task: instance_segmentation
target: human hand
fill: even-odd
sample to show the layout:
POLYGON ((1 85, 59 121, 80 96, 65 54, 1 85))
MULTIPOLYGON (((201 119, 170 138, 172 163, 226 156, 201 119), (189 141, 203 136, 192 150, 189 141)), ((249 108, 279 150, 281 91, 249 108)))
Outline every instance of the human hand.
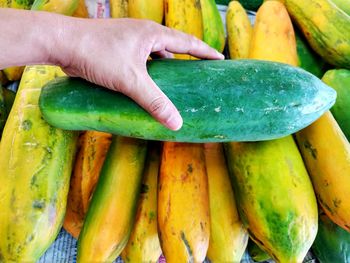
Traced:
POLYGON ((102 19, 94 20, 63 18, 63 23, 57 35, 56 46, 50 53, 51 63, 60 65, 68 75, 82 77, 94 83, 122 93, 128 96, 150 113, 158 121, 170 129, 177 130, 182 127, 182 118, 174 105, 157 86, 147 73, 146 62, 151 53, 156 54, 164 58, 172 57, 172 53, 182 53, 206 59, 224 59, 223 55, 196 38, 178 31, 168 28, 146 20, 124 19, 102 19))

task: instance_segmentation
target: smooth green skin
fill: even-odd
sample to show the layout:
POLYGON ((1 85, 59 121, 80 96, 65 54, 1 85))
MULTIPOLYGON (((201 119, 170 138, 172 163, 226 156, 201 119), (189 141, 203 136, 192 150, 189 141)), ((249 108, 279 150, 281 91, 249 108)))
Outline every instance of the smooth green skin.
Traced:
POLYGON ((342 69, 333 69, 335 70, 330 70, 326 72, 322 79, 326 84, 330 86, 336 90, 338 95, 335 105, 331 109, 332 113, 348 140, 350 141, 350 70, 342 69))
POLYGON ((314 76, 299 68, 284 64, 258 60, 184 61, 183 60, 165 60, 151 61, 148 65, 148 71, 153 79, 177 107, 184 120, 183 128, 178 131, 170 131, 155 120, 144 110, 129 98, 119 93, 107 90, 77 78, 58 78, 46 85, 41 94, 40 107, 45 120, 53 126, 69 130, 97 130, 125 136, 153 140, 188 142, 257 141, 274 139, 291 134, 305 127, 317 119, 334 104, 336 92, 314 76))
POLYGON ((143 169, 146 158, 147 148, 147 141, 139 140, 132 140, 128 138, 117 136, 113 136, 112 142, 107 155, 95 190, 90 204, 78 242, 78 249, 77 262, 81 261, 81 254, 93 244, 94 246, 98 245, 93 239, 95 233, 99 231, 105 227, 100 223, 105 221, 106 211, 111 204, 113 199, 122 201, 124 197, 120 194, 127 194, 124 188, 126 185, 120 182, 125 182, 125 176, 130 177, 130 181, 128 193, 133 193, 134 201, 130 206, 124 206, 130 209, 119 212, 127 215, 129 220, 129 229, 125 229, 125 234, 124 239, 120 243, 115 245, 108 258, 105 258, 106 262, 112 262, 120 254, 127 243, 131 233, 137 209, 138 198, 141 190, 143 169), (127 174, 119 173, 125 165, 139 167, 137 174, 127 174), (120 161, 119 157, 125 153, 130 156, 128 165, 120 161), (127 152, 122 151, 127 148, 127 152))
POLYGON ((4 89, 3 89, 0 84, 0 136, 2 133, 2 131, 4 127, 6 121, 7 115, 7 111, 5 105, 4 89))
POLYGON ((338 226, 329 219, 324 213, 319 216, 319 227, 317 235, 312 247, 312 250, 318 260, 322 263, 350 263, 350 233, 338 226))
POLYGON ((297 53, 299 62, 299 66, 305 70, 311 73, 319 78, 321 78, 324 73, 326 70, 326 62, 322 60, 322 58, 315 52, 313 50, 309 45, 307 41, 300 31, 296 28, 295 27, 295 32, 297 48, 297 53))
MULTIPOLYGON (((261 5, 263 2, 263 0, 239 0, 239 1, 245 9, 256 11, 261 5)), ((228 5, 231 0, 215 0, 217 4, 226 5, 228 5)))
POLYGON ((347 14, 350 16, 350 0, 331 0, 331 2, 333 2, 336 6, 342 10, 347 14))
POLYGON ((225 31, 223 23, 219 12, 214 0, 205 0, 201 0, 202 6, 203 31, 203 41, 210 46, 214 48, 219 52, 223 52, 225 44, 225 31), (208 3, 203 4, 204 1, 208 3))
POLYGON ((248 252, 251 258, 256 262, 261 262, 266 261, 270 259, 272 259, 271 258, 268 253, 262 250, 253 240, 249 239, 248 246, 247 245, 248 252))

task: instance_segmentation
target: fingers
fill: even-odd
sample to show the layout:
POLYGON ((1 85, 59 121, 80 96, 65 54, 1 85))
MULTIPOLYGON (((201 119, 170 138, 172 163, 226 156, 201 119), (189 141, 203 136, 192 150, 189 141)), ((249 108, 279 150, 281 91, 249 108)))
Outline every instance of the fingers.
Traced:
POLYGON ((161 29, 162 32, 156 40, 156 42, 153 47, 152 52, 156 52, 161 50, 165 50, 174 53, 185 54, 189 54, 196 57, 204 59, 224 59, 223 55, 208 45, 197 38, 193 36, 189 35, 177 30, 172 29, 162 26, 161 29))
POLYGON ((157 120, 162 124, 168 128, 172 130, 177 130, 181 128, 183 122, 180 114, 174 105, 169 99, 158 87, 150 77, 147 72, 146 69, 142 70, 138 69, 136 74, 131 74, 134 76, 133 81, 129 81, 130 87, 123 93, 128 96, 132 99, 147 111, 157 120))

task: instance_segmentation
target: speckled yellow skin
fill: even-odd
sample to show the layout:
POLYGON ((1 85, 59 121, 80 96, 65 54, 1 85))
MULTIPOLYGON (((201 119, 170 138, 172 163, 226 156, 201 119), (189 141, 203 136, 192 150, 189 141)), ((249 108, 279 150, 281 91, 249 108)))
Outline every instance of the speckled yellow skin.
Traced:
MULTIPOLYGON (((165 26, 176 29, 192 35, 202 40, 203 38, 203 31, 202 14, 200 0, 165 0, 165 26)), ((174 58, 183 59, 195 59, 188 55, 180 54, 176 54, 174 58)))
POLYGON ((284 4, 277 1, 265 1, 259 9, 258 9, 251 42, 249 54, 249 58, 268 60, 294 65, 298 65, 296 42, 293 26, 284 4))
POLYGON ((128 17, 128 0, 110 0, 110 14, 112 18, 123 18, 128 17))
POLYGON ((350 191, 350 145, 343 133, 330 112, 326 112, 322 117, 312 124, 296 134, 296 138, 307 168, 309 172, 319 203, 331 220, 346 230, 350 232, 350 205, 349 201, 350 191))
POLYGON ((247 14, 245 10, 242 6, 238 1, 231 1, 229 4, 226 16, 226 25, 228 37, 228 43, 230 58, 233 59, 248 58, 251 40, 253 29, 250 22, 247 14))
POLYGON ((158 179, 160 164, 160 145, 156 143, 150 145, 143 175, 143 183, 134 226, 128 243, 122 253, 123 262, 139 262, 150 263, 156 262, 162 253, 158 236, 157 223, 157 199, 158 179))
POLYGON ((338 8, 336 8, 332 2, 328 0, 284 0, 286 6, 290 15, 301 30, 314 50, 325 60, 329 63, 344 68, 350 68, 350 16, 338 8))
POLYGON ((75 133, 54 128, 48 124, 42 119, 38 104, 39 96, 43 85, 52 79, 63 74, 59 68, 50 66, 29 66, 24 72, 16 98, 4 130, 0 148, 0 196, 1 202, 0 223, 0 260, 6 262, 36 262, 54 240, 62 224, 66 208, 66 203, 69 187, 69 181, 75 152, 76 140, 75 133))
POLYGON ((240 262, 247 245, 248 239, 248 233, 239 217, 227 168, 222 144, 213 143, 209 144, 204 144, 206 165, 208 176, 209 199, 210 207, 210 230, 211 230, 208 250, 207 255, 211 262, 215 263, 228 262, 240 262))
POLYGON ((149 19, 161 24, 163 20, 164 12, 164 0, 129 0, 128 3, 128 11, 129 17, 143 19, 149 19))
POLYGON ((158 191, 158 225, 162 250, 168 263, 189 262, 203 262, 207 253, 210 231, 209 204, 207 175, 206 171, 203 144, 196 144, 165 142, 163 150, 158 191))

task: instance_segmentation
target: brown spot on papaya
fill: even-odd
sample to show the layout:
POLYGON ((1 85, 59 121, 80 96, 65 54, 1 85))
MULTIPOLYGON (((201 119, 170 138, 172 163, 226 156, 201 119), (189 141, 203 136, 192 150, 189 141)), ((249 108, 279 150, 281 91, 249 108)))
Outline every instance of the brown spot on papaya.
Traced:
POLYGON ((45 207, 45 202, 42 200, 34 200, 32 204, 32 206, 34 209, 43 210, 45 207))
POLYGON ((32 127, 32 122, 29 120, 24 120, 21 125, 22 129, 26 131, 29 131, 32 127))
POLYGON ((346 229, 347 228, 348 231, 350 231, 350 226, 346 224, 344 225, 346 229))
POLYGON ((187 171, 188 173, 192 173, 193 171, 193 169, 192 164, 188 164, 187 171))
POLYGON ((337 208, 339 208, 340 204, 341 204, 341 200, 337 198, 336 197, 333 201, 334 206, 337 208))
POLYGON ((317 149, 314 148, 308 140, 307 139, 304 143, 304 148, 308 150, 313 158, 316 160, 317 158, 317 149))
POLYGON ((141 194, 143 194, 148 193, 149 189, 149 186, 145 184, 142 184, 141 187, 141 194))
POLYGON ((184 244, 186 249, 189 256, 189 261, 192 262, 193 262, 193 253, 189 243, 183 231, 181 231, 180 236, 181 236, 181 240, 182 240, 184 244))

